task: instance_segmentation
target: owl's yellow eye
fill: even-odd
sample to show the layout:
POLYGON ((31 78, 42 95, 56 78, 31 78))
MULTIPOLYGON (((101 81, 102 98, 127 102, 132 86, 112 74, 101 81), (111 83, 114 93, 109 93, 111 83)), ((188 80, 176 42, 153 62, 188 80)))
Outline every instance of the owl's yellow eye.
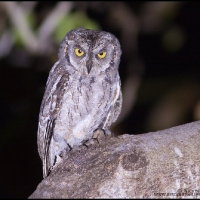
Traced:
POLYGON ((80 57, 84 55, 84 53, 81 49, 77 48, 75 50, 76 55, 80 57))
POLYGON ((102 53, 97 54, 100 59, 101 57, 101 59, 106 57, 106 52, 102 52, 102 53))

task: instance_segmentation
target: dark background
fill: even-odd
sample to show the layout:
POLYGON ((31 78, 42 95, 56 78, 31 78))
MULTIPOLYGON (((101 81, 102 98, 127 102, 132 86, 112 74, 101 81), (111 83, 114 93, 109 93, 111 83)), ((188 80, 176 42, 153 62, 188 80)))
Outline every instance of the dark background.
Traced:
POLYGON ((200 119, 200 76, 200 4, 192 2, 72 2, 67 4, 69 9, 64 10, 64 3, 59 8, 60 2, 33 2, 17 2, 13 4, 9 2, 0 2, 0 65, 1 69, 0 78, 0 154, 1 161, 0 168, 0 198, 28 198, 42 179, 42 164, 37 151, 37 131, 39 110, 49 70, 57 60, 57 52, 60 44, 67 31, 80 26, 92 29, 99 29, 113 33, 119 38, 123 52, 119 71, 122 83, 122 88, 124 101, 122 113, 119 119, 112 128, 116 136, 125 133, 136 134, 159 130, 191 122, 200 119), (39 31, 47 18, 58 9, 63 15, 52 31, 45 30, 41 35, 39 31), (31 48, 25 38, 30 35, 20 25, 22 21, 17 23, 16 19, 20 18, 22 12, 25 21, 30 27, 31 32, 39 42, 39 46, 31 48), (50 35, 45 36, 46 32, 50 35))

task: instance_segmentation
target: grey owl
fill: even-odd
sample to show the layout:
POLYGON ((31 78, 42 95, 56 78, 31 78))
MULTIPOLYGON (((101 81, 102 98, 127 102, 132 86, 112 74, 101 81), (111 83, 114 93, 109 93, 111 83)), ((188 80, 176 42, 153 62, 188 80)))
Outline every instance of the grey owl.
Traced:
POLYGON ((122 101, 121 84, 118 69, 120 61, 121 51, 120 44, 118 40, 115 36, 108 32, 78 28, 67 33, 60 46, 58 55, 59 59, 54 65, 50 71, 40 109, 38 129, 37 140, 39 154, 43 162, 43 177, 47 176, 49 171, 55 164, 59 158, 59 156, 64 149, 71 148, 81 145, 83 141, 90 140, 96 129, 103 129, 106 134, 110 134, 109 126, 117 120, 121 110, 122 101))

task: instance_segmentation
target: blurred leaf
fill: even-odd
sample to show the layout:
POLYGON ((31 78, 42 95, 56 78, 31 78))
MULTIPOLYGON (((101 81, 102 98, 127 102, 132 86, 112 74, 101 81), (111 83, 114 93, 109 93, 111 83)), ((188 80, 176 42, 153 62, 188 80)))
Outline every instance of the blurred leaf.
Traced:
POLYGON ((160 14, 160 16, 165 24, 173 23, 173 20, 176 18, 180 11, 181 5, 179 2, 164 2, 169 5, 164 7, 166 8, 161 10, 163 11, 160 14))
MULTIPOLYGON (((20 33, 16 27, 14 25, 13 30, 14 44, 18 46, 22 46, 20 47, 24 46, 24 43, 21 35, 20 34, 20 33)), ((26 19, 28 23, 31 28, 31 30, 35 32, 36 30, 36 23, 34 14, 30 12, 31 13, 26 13, 26 19)))
POLYGON ((89 29, 93 29, 97 30, 101 28, 100 27, 97 22, 96 22, 88 17, 85 13, 79 11, 79 12, 70 13, 62 18, 55 31, 54 35, 55 39, 58 43, 63 40, 64 36, 65 38, 66 33, 73 29, 81 27, 89 29))
POLYGON ((174 26, 168 30, 163 34, 162 41, 163 47, 169 52, 173 53, 178 51, 183 47, 185 40, 184 33, 182 29, 176 26, 174 26))

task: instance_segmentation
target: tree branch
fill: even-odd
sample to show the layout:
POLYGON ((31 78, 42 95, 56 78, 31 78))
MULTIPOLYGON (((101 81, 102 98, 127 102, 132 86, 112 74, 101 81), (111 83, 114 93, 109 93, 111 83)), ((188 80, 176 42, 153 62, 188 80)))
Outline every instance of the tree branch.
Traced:
POLYGON ((164 195, 173 196, 182 192, 187 192, 186 197, 192 195, 191 192, 196 189, 196 196, 191 197, 200 197, 200 121, 183 125, 160 131, 137 135, 130 135, 126 134, 113 138, 109 138, 100 144, 93 145, 87 149, 80 147, 80 149, 65 154, 62 161, 58 165, 38 186, 35 192, 28 198, 149 198, 160 198, 160 193, 164 193, 164 195))

